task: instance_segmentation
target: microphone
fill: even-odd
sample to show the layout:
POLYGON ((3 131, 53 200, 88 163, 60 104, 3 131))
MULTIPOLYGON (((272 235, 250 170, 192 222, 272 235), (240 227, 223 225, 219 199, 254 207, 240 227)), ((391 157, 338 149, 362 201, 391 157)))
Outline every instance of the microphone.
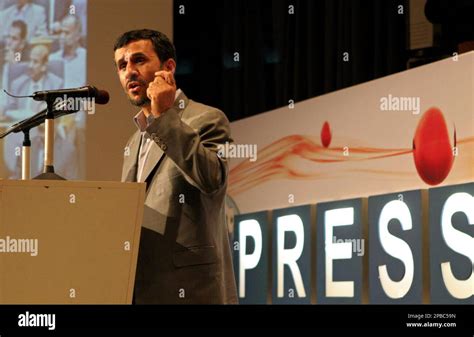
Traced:
POLYGON ((82 86, 84 87, 65 89, 38 91, 34 92, 31 97, 37 101, 43 101, 54 100, 59 97, 76 98, 94 98, 96 104, 107 104, 109 100, 109 93, 104 90, 100 90, 93 86, 82 86))
MULTIPOLYGON (((36 114, 12 125, 4 132, 0 134, 0 140, 11 133, 16 133, 33 128, 44 123, 47 117, 48 109, 44 109, 36 114)), ((85 87, 75 89, 69 89, 45 91, 36 92, 45 95, 51 95, 48 97, 54 97, 54 93, 58 93, 56 97, 65 96, 64 91, 76 92, 80 89, 82 93, 88 88, 93 95, 88 97, 94 98, 96 104, 107 104, 109 100, 109 95, 107 91, 103 90, 98 90, 97 88, 90 86, 91 87, 85 87)), ((72 109, 68 108, 67 101, 62 101, 53 106, 53 118, 55 119, 67 115, 78 112, 80 109, 72 109)), ((74 96, 77 97, 86 97, 88 96, 74 96)))

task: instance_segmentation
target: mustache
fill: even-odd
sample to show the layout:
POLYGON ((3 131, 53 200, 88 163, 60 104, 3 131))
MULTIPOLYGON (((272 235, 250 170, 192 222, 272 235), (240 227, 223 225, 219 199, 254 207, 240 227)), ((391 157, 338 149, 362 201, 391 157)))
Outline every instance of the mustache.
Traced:
POLYGON ((126 85, 128 86, 131 82, 137 82, 143 85, 147 85, 147 83, 143 80, 139 78, 137 77, 139 76, 133 76, 127 81, 126 85))

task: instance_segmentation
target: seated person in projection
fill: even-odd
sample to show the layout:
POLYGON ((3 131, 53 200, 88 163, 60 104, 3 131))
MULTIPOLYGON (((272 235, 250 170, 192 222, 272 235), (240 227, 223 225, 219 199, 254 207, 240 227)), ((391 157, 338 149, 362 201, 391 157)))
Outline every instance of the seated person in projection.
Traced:
MULTIPOLYGON (((77 16, 71 15, 67 15, 61 20, 59 32, 60 49, 51 55, 50 60, 62 60, 64 63, 64 87, 69 88, 80 87, 86 85, 86 49, 82 47, 80 43, 82 30, 81 21, 77 16)), ((75 114, 63 117, 58 121, 62 127, 58 130, 60 135, 64 135, 62 146, 68 147, 60 152, 57 163, 58 173, 60 168, 72 178, 82 178, 84 174, 84 168, 78 166, 85 163, 84 153, 85 147, 85 133, 86 111, 80 111, 75 114), (64 160, 63 165, 60 163, 64 160)))
MULTIPOLYGON (((28 65, 26 74, 22 74, 11 82, 10 89, 11 93, 15 95, 31 95, 33 92, 43 90, 55 90, 63 87, 63 80, 59 77, 48 70, 49 50, 47 46, 40 44, 33 47, 30 52, 28 65)), ((5 114, 14 121, 23 119, 29 117, 46 108, 46 103, 35 101, 30 98, 17 98, 9 97, 5 114)), ((8 135, 4 140, 4 160, 7 167, 11 172, 11 178, 18 178, 20 174, 20 169, 21 159, 20 159, 23 137, 22 133, 8 135)), ((43 132, 42 127, 38 127, 31 130, 30 135, 32 143, 31 156, 31 174, 34 176, 42 172, 43 162, 43 132)))
MULTIPOLYGON (((13 21, 5 37, 4 44, 4 48, 1 54, 3 58, 1 63, 2 67, 0 68, 1 74, 1 87, 10 92, 9 83, 9 72, 11 65, 21 62, 26 60, 26 55, 24 54, 27 43, 26 39, 27 33, 27 26, 22 20, 13 21)), ((7 98, 6 94, 2 92, 0 95, 0 122, 6 119, 4 114, 7 103, 7 98)))
POLYGON ((29 40, 34 37, 42 36, 46 36, 47 32, 46 11, 44 7, 29 0, 17 0, 16 4, 12 5, 0 12, 0 32, 5 32, 11 25, 13 21, 20 20, 28 24, 28 32, 27 39, 29 40))
POLYGON ((86 85, 86 49, 82 47, 80 43, 81 37, 81 21, 77 16, 67 15, 61 20, 60 37, 60 49, 51 55, 50 60, 64 60, 64 79, 66 87, 78 87, 86 85))

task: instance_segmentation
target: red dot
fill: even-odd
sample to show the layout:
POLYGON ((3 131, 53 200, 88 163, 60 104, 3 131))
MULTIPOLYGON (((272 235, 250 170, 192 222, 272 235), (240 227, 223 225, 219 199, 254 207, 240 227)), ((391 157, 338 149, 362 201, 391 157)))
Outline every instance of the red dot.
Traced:
POLYGON ((442 113, 439 109, 433 107, 424 113, 418 124, 413 141, 413 152, 415 165, 419 175, 423 181, 430 185, 437 185, 444 181, 448 175, 453 165, 454 160, 453 151, 450 143, 448 129, 442 113))
POLYGON ((331 142, 331 139, 332 137, 329 123, 326 120, 321 130, 321 139, 322 145, 326 148, 328 148, 331 142))

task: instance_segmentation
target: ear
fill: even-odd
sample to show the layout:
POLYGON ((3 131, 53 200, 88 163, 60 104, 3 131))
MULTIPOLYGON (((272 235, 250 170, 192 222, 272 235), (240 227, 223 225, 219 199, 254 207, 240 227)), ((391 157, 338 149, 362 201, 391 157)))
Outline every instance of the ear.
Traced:
POLYGON ((175 60, 170 58, 165 63, 164 69, 168 71, 171 71, 173 74, 174 75, 176 68, 176 64, 175 60))

